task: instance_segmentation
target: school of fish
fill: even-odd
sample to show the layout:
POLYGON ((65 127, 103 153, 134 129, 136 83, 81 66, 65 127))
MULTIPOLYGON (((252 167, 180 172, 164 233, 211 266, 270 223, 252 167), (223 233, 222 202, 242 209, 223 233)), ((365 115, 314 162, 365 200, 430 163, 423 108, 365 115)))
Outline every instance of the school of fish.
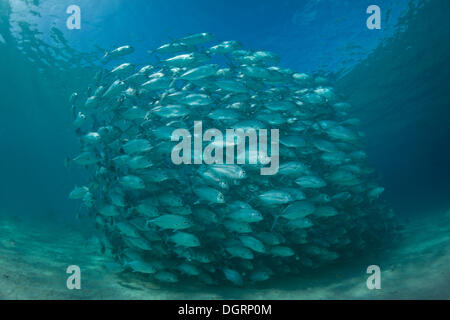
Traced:
POLYGON ((305 74, 277 66, 280 57, 271 52, 245 49, 238 41, 217 41, 210 33, 199 33, 175 40, 149 52, 149 65, 136 65, 123 60, 135 50, 127 44, 109 52, 102 59, 104 65, 95 76, 86 94, 73 93, 69 99, 73 117, 73 127, 80 141, 80 153, 71 157, 68 162, 87 168, 91 177, 85 186, 75 186, 69 198, 80 200, 99 230, 103 251, 116 259, 118 272, 136 272, 152 281, 174 283, 186 279, 211 284, 229 283, 237 286, 266 281, 282 275, 293 275, 358 256, 364 252, 375 250, 394 236, 397 225, 393 212, 380 197, 383 191, 363 149, 363 135, 358 130, 359 120, 347 115, 351 105, 343 100, 324 77, 305 74), (193 132, 194 121, 202 121, 204 127, 224 130, 230 128, 279 129, 279 171, 273 175, 260 175, 261 164, 173 164, 170 157, 175 143, 170 139, 174 129, 183 128, 193 132))

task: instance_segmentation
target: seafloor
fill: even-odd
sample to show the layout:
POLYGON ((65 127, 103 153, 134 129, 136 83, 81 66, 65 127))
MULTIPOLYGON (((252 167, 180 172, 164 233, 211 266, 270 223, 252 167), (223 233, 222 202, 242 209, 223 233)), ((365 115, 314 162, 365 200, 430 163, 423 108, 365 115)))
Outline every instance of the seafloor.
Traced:
POLYGON ((116 274, 104 269, 110 260, 99 252, 98 245, 74 227, 59 228, 58 232, 48 227, 11 218, 0 218, 0 299, 450 299, 450 211, 437 214, 422 220, 416 219, 404 224, 401 240, 394 244, 375 259, 356 259, 352 262, 311 273, 301 277, 274 281, 261 285, 243 288, 225 287, 199 287, 194 284, 163 286, 126 273, 116 274), (381 290, 369 290, 366 286, 366 267, 371 264, 378 264, 381 268, 381 290), (66 267, 73 264, 81 267, 81 290, 69 290, 66 286, 66 267))

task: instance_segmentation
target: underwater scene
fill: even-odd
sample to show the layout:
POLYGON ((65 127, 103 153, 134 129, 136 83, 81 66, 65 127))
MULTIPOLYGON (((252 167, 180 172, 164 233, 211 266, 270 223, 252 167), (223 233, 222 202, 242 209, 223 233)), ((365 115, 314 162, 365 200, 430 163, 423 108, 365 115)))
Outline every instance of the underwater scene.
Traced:
POLYGON ((344 299, 450 299, 450 3, 446 0, 355 0, 211 1, 201 0, 0 0, 0 300, 118 299, 122 300, 255 299, 281 300, 344 299))

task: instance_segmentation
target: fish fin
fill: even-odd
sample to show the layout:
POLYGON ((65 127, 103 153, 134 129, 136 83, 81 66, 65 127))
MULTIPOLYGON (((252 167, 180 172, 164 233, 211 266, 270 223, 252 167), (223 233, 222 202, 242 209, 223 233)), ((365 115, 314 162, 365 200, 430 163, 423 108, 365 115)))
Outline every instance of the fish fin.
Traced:
POLYGON ((229 60, 230 61, 226 61, 225 64, 229 66, 231 70, 232 69, 235 69, 236 67, 228 56, 226 56, 229 60))
POLYGON ((75 104, 72 104, 71 108, 72 118, 75 119, 76 117, 76 108, 75 104))
POLYGON ((273 223, 270 230, 272 232, 274 228, 275 227, 279 217, 278 215, 276 216, 275 217, 273 223))
POLYGON ((247 202, 250 204, 257 202, 258 202, 258 200, 257 196, 256 196, 252 194, 248 200, 247 202))
POLYGON ((81 212, 82 204, 80 204, 77 211, 76 215, 76 219, 79 220, 81 220, 81 212))
POLYGON ((101 247, 100 250, 102 254, 105 254, 106 250, 106 248, 103 242, 100 242, 101 247))
POLYGON ((64 161, 64 166, 67 168, 69 168, 71 164, 72 160, 70 157, 66 157, 64 161))
POLYGON ((108 51, 106 51, 104 55, 101 59, 102 63, 106 64, 107 63, 110 61, 110 55, 108 51))

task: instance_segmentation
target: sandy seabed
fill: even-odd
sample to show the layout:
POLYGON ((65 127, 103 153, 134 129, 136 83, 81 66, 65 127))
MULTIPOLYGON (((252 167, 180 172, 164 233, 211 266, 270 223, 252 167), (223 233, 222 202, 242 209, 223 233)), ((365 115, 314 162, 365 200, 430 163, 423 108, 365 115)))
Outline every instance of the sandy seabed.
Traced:
POLYGON ((145 280, 126 272, 115 274, 106 270, 104 266, 111 262, 110 258, 100 254, 98 245, 73 228, 55 230, 33 224, 21 222, 16 219, 0 218, 0 299, 450 299, 450 215, 446 213, 431 219, 421 220, 417 219, 405 224, 401 240, 376 258, 371 260, 355 259, 355 263, 332 267, 300 277, 274 281, 256 286, 242 288, 228 287, 205 287, 187 283, 176 285, 163 285, 145 280), (369 290, 366 285, 367 276, 366 269, 369 264, 381 265, 381 290, 369 290), (81 290, 67 290, 66 282, 68 275, 65 269, 70 265, 78 265, 81 269, 81 290))

